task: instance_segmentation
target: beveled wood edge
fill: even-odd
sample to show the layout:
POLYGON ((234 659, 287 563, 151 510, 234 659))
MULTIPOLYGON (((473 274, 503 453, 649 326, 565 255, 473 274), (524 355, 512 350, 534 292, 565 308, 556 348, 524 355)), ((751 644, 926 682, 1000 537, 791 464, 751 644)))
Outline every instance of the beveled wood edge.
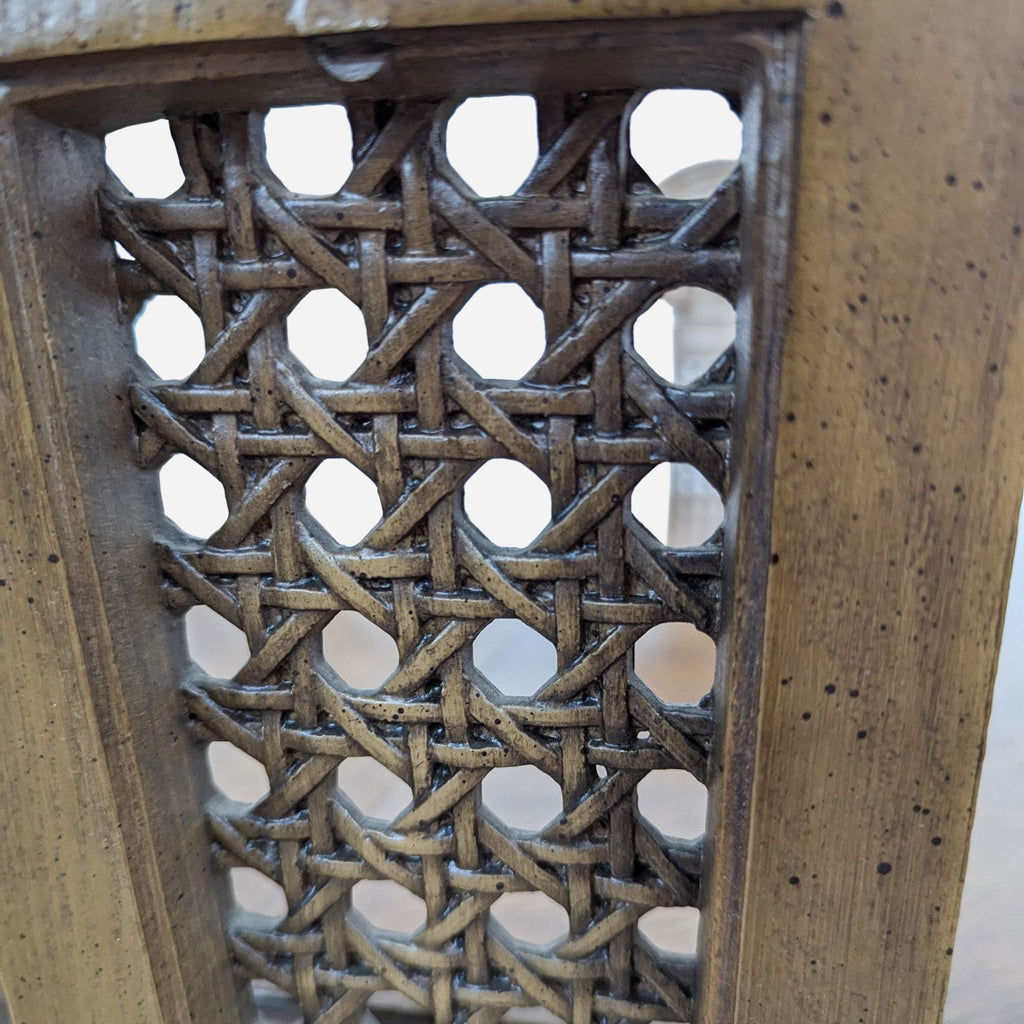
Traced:
POLYGON ((705 1022, 731 1021, 736 1012, 745 883, 750 837, 753 781, 763 664, 764 616, 770 549, 774 454, 777 439, 779 382, 786 316, 785 295, 789 269, 794 201, 798 192, 797 157, 800 90, 804 40, 802 31, 795 29, 770 36, 760 73, 749 86, 744 105, 744 188, 742 220, 749 254, 737 304, 737 354, 738 372, 736 458, 730 470, 731 485, 726 507, 726 549, 723 606, 726 616, 719 645, 714 692, 717 728, 709 772, 708 869, 701 923, 698 1019, 705 1022))
MULTIPOLYGON (((240 1009, 217 910, 225 906, 226 882, 210 870, 202 808, 211 788, 198 750, 190 741, 175 682, 184 673, 182 626, 161 608, 156 558, 150 539, 161 518, 156 480, 132 466, 132 422, 125 397, 132 345, 129 327, 117 314, 110 243, 102 239, 94 196, 104 170, 100 142, 5 105, 0 110, 0 224, 5 245, 0 255, 5 317, 1 356, 10 362, 11 410, 27 425, 11 435, 27 450, 24 465, 3 463, 4 491, 14 497, 14 535, 31 524, 36 504, 52 529, 52 542, 30 553, 61 573, 60 583, 40 580, 39 595, 61 618, 61 626, 38 638, 31 653, 41 667, 25 672, 13 692, 21 713, 1 715, 12 750, 45 738, 26 724, 50 713, 68 717, 63 748, 50 759, 67 761, 47 782, 33 782, 41 796, 29 806, 14 788, 20 834, 0 834, 5 883, 19 930, 4 924, 0 963, 15 1020, 62 1020, 71 994, 80 1019, 184 1023, 194 1020, 238 1024, 240 1009), (47 843, 38 838, 34 863, 19 847, 55 829, 68 847, 50 863, 47 843), (61 862, 78 861, 90 875, 65 897, 61 862), (47 978, 22 956, 41 947, 46 950, 47 978), (69 919, 95 935, 96 942, 83 943, 69 919), (77 828, 83 812, 104 824, 77 828), (77 653, 73 663, 55 656, 66 646, 77 653), (89 970, 94 948, 103 952, 95 971, 89 970), (39 686, 53 690, 53 701, 41 701, 39 686), (25 947, 9 941, 15 933, 29 936, 25 947), (139 627, 147 633, 145 649, 137 641, 139 627), (112 983, 91 981, 106 972, 112 983)), ((39 629, 31 597, 4 629, 4 639, 39 629)), ((26 572, 7 551, 4 570, 18 577, 26 572)))
POLYGON ((69 1004, 86 1013, 92 1008, 116 1018, 159 1019, 159 1002, 129 867, 129 844, 120 831, 114 771, 108 764, 90 682, 90 670, 70 585, 69 546, 57 524, 63 499, 47 477, 52 447, 48 423, 30 396, 46 373, 15 340, 38 330, 31 310, 39 301, 32 274, 10 273, 25 249, 29 223, 10 111, 4 111, 0 125, 0 164, 3 285, 0 348, 0 409, 6 441, 0 481, 7 520, 2 548, 3 584, 0 594, 4 654, 0 666, 5 711, 0 718, 5 829, 0 834, 4 870, 0 875, 0 966, 14 1019, 58 1020, 69 1004))
MULTIPOLYGON (((6 0, 0 7, 0 62, 44 57, 204 42, 299 38, 389 29, 615 18, 661 18, 669 16, 795 10, 801 5, 770 0, 587 0, 457 0, 267 0, 195 0, 186 4, 155 0, 106 0, 102 4, 83 7, 79 0, 6 0)), ((823 12, 828 4, 819 0, 808 8, 823 12)))

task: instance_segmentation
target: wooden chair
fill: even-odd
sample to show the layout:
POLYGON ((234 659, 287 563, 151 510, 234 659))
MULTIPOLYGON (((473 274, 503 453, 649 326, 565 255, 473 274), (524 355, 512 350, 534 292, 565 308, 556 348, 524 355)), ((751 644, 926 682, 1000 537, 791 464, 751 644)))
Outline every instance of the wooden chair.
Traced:
POLYGON ((800 10, 768 0, 489 0, 284 3, 9 2, 0 14, 2 247, 0 629, 2 643, 0 973, 13 1021, 186 1024, 256 1020, 251 980, 283 990, 306 1022, 559 1020, 754 1022, 939 1022, 948 975, 1024 472, 1021 326, 1024 20, 1012 2, 819 0, 800 10), (629 155, 628 115, 646 90, 683 87, 719 90, 744 118, 741 166, 704 201, 666 197, 629 155), (537 98, 540 159, 515 196, 481 200, 447 164, 443 126, 464 96, 524 92, 537 98), (630 324, 659 295, 682 284, 717 291, 738 309, 736 345, 694 382, 665 382, 634 354, 630 324), (354 132, 354 168, 342 191, 323 199, 292 195, 266 166, 261 119, 268 108, 313 102, 344 103, 354 132), (484 381, 451 348, 451 321, 477 286, 514 280, 544 311, 547 350, 521 382, 484 381), (514 458, 550 487, 553 519, 524 551, 495 547, 464 514, 462 484, 489 458, 514 458), (725 500, 724 527, 700 547, 667 548, 631 515, 629 494, 655 463, 693 464, 725 500), (369 355, 345 383, 315 379, 289 356, 284 321, 303 294, 326 286, 362 307, 369 355), (634 672, 632 645, 661 621, 691 622, 719 647, 713 692, 696 703, 666 704, 634 672), (505 699, 473 665, 473 640, 493 618, 517 617, 556 645, 558 669, 532 699, 505 699), (156 381, 134 357, 131 321, 151 294, 177 295, 201 320, 207 352, 185 382, 156 381), (168 116, 186 184, 166 200, 132 197, 104 165, 104 133, 168 116), (324 458, 346 458, 377 484, 384 516, 357 545, 338 545, 307 512, 302 487, 324 458), (343 609, 355 609, 396 640, 400 666, 374 694, 352 689, 320 657, 322 630, 343 609), (162 518, 156 471, 175 453, 187 454, 224 484, 229 516, 208 541, 188 540, 162 518), (519 832, 486 811, 479 794, 489 772, 529 765, 559 786, 564 812, 542 828, 519 832), (666 838, 644 818, 635 794, 650 771, 683 771, 709 787, 706 835, 666 838), (232 679, 209 679, 188 661, 180 613, 202 604, 244 631, 250 656, 232 679), (337 766, 370 756, 411 787, 412 805, 388 822, 368 820, 335 792, 337 766), (504 932, 490 911, 505 893, 540 892, 568 911, 568 936, 541 949, 504 932), (380 934, 351 908, 354 885, 388 879, 424 901, 425 925, 409 937, 380 934), (216 798, 202 751, 225 741, 266 767, 270 792, 250 807, 216 798), (269 925, 233 912, 226 872, 244 866, 281 886, 289 910, 269 925), (699 908, 697 954, 669 956, 648 940, 640 920, 655 908, 699 908))

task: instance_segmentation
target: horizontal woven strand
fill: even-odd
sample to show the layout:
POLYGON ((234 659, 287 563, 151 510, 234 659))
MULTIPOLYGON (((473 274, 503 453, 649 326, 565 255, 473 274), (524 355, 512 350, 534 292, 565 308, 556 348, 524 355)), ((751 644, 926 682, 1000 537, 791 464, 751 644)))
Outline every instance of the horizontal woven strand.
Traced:
POLYGON ((703 781, 716 723, 710 701, 672 705, 658 699, 633 671, 633 646, 655 624, 687 621, 713 637, 721 617, 721 534, 687 550, 663 546, 628 510, 632 490, 661 461, 694 465, 721 494, 727 491, 735 381, 729 355, 685 388, 660 379, 632 349, 632 323, 657 297, 682 284, 736 297, 742 262, 738 173, 706 200, 679 201, 661 195, 628 153, 625 126, 637 97, 628 91, 538 97, 540 156, 519 194, 482 200, 459 179, 444 151, 444 124, 455 101, 350 102, 355 167, 340 193, 323 199, 292 195, 267 167, 260 113, 174 117, 172 129, 187 184, 167 200, 136 199, 112 179, 99 196, 106 232, 134 257, 117 261, 117 281, 129 310, 153 294, 175 294, 202 318, 207 353, 184 382, 137 381, 131 389, 141 465, 155 469, 177 452, 191 457, 223 483, 230 511, 210 540, 164 538, 157 550, 167 606, 179 613, 202 604, 244 632, 250 656, 231 680, 190 672, 181 693, 198 742, 227 742, 266 767, 270 791, 250 807, 221 799, 206 815, 214 859, 222 869, 250 868, 282 887, 289 909, 281 922, 228 927, 229 946, 240 972, 291 993, 308 1024, 349 1024, 387 993, 400 995, 436 1024, 495 1024, 508 1010, 541 1007, 563 1020, 684 1021, 692 1018, 696 960, 659 951, 644 935, 645 914, 699 905, 705 853, 701 837, 664 837, 642 815, 637 792, 652 771, 681 771, 703 781), (524 381, 483 380, 452 348, 452 322, 478 286, 514 280, 543 308, 546 349, 524 381), (499 457, 531 468, 552 491, 552 519, 529 547, 514 551, 494 545, 465 515, 463 485, 482 464, 499 457), (369 342, 365 359, 345 382, 318 381, 288 350, 288 314, 311 289, 334 288, 361 306, 369 342), (325 459, 346 458, 375 483, 385 512, 358 543, 339 545, 305 508, 303 488, 325 459), (539 632, 555 647, 557 668, 532 697, 507 697, 475 665, 475 643, 491 622, 512 618, 539 632), (398 667, 370 693, 344 681, 360 654, 349 647, 334 666, 324 661, 323 630, 339 614, 357 614, 394 638, 398 667), (561 791, 562 810, 540 829, 514 829, 488 808, 484 789, 491 773, 529 768, 561 791), (410 787, 409 804, 386 819, 370 815, 338 784, 338 769, 367 757, 410 787), (552 900, 569 914, 569 934, 541 949, 510 934, 501 926, 502 901, 511 894, 552 900), (354 911, 358 885, 386 882, 423 901, 425 923, 408 936, 384 932, 354 911))

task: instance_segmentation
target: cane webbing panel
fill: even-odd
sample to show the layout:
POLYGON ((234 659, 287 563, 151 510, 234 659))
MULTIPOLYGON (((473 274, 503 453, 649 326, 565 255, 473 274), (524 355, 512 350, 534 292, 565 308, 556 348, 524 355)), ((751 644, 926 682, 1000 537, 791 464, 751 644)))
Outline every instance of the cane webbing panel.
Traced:
POLYGON ((720 537, 689 551, 665 548, 630 513, 630 492, 657 462, 689 463, 725 494, 734 370, 728 355, 689 387, 672 387, 653 373, 631 348, 632 320, 670 287, 697 284, 733 299, 739 272, 738 171, 705 202, 664 198, 628 153, 628 118, 640 94, 625 92, 538 95, 540 158, 516 196, 482 201, 460 181, 445 157, 444 128, 455 101, 350 102, 356 165, 340 194, 324 200, 287 193, 265 164, 261 113, 216 113, 171 120, 186 186, 169 200, 136 200, 112 180, 100 197, 107 230, 135 259, 118 265, 123 292, 133 303, 146 291, 174 293, 202 317, 208 352, 188 381, 136 384, 133 393, 142 465, 154 468, 181 451, 217 476, 227 491, 229 518, 205 544, 181 540, 162 551, 168 599, 179 610, 201 602, 245 631, 252 657, 231 681, 192 677, 184 694, 202 740, 225 740, 266 765, 272 791, 254 807, 218 807, 208 816, 215 852, 223 867, 252 867, 284 887, 290 913, 274 928, 233 921, 228 938, 240 970, 291 992, 308 1022, 357 1021, 375 992, 399 992, 428 1018, 495 1022, 513 1008, 541 1007, 563 1020, 689 1021, 695 963, 654 948, 636 926, 650 908, 698 905, 702 863, 701 840, 667 840, 638 813, 636 787, 650 770, 680 767, 703 781, 714 718, 710 703, 666 706, 633 674, 632 645, 656 623, 686 620, 713 637, 720 617, 720 537), (481 284, 516 281, 544 311, 546 352, 522 382, 484 381, 453 351, 451 321, 481 284), (553 519, 526 551, 498 549, 465 517, 462 484, 485 460, 518 459, 549 485, 553 519), (341 384, 314 379, 287 349, 286 315, 311 288, 337 288, 363 310, 370 346, 363 364, 341 384), (557 646, 558 670, 531 699, 505 698, 473 665, 472 641, 492 619, 516 616, 557 646), (346 458, 376 482, 385 515, 358 544, 341 547, 304 508, 303 484, 326 458, 346 458), (374 694, 353 690, 322 658, 321 631, 343 609, 355 610, 395 638, 400 665, 374 694), (479 789, 489 770, 532 764, 561 786, 565 812, 535 834, 511 829, 482 806, 479 789), (337 792, 336 769, 345 758, 369 755, 411 786, 414 803, 390 822, 367 820, 337 792), (569 911, 570 937, 547 949, 515 941, 490 918, 489 909, 504 892, 541 891, 569 911), (428 922, 409 939, 378 933, 351 907, 351 888, 362 879, 390 879, 424 899, 428 922))

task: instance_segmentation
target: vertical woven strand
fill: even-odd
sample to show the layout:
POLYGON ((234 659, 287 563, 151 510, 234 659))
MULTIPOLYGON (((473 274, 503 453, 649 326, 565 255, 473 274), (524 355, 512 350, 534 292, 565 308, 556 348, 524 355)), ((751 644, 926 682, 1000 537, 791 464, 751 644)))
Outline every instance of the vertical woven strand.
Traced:
POLYGON ((108 227, 144 269, 121 277, 129 303, 160 289, 183 295, 202 318, 208 355, 189 381, 133 389, 143 465, 182 450, 218 474, 228 496, 229 518, 206 545, 186 544, 163 551, 168 601, 177 610, 202 602, 243 628, 252 656, 233 680, 189 679, 184 694, 201 739, 224 739, 262 761, 272 784, 268 798, 242 812, 210 811, 210 829, 219 864, 255 868, 282 885, 289 905, 286 920, 269 929, 236 926, 228 937, 241 970, 290 991, 310 1024, 355 1022, 375 992, 397 992, 437 1024, 494 1024, 512 1007, 541 1007, 563 1020, 684 1021, 691 1011, 692 963, 662 955, 637 935, 637 921, 650 907, 694 905, 700 865, 692 846, 664 840, 639 817, 635 788, 649 768, 682 767, 702 779, 712 724, 710 709, 691 705, 675 715, 632 682, 632 644, 652 624, 683 619, 708 629, 718 619, 715 558, 669 551, 634 526, 624 507, 632 488, 657 461, 693 461, 720 484, 732 379, 728 363, 707 377, 704 393, 666 388, 629 350, 630 321, 656 293, 684 282, 733 289, 737 228, 733 182, 700 208, 662 198, 627 155, 625 123, 636 97, 624 92, 538 95, 539 161, 517 196, 481 201, 457 178, 444 153, 444 125, 456 101, 351 102, 355 168, 340 194, 303 205, 273 178, 262 151, 262 114, 229 113, 175 120, 172 127, 188 190, 212 219, 196 231, 174 201, 137 201, 113 183, 101 200, 108 227), (525 382, 483 381, 452 349, 452 320, 476 287, 495 280, 515 280, 541 304, 546 352, 525 382), (552 521, 526 552, 493 546, 465 515, 461 485, 489 458, 516 458, 544 477, 552 495, 552 521), (347 383, 327 383, 308 376, 287 350, 285 318, 298 299, 315 287, 336 287, 362 306, 369 354, 347 383), (472 642, 489 621, 515 616, 555 642, 557 673, 532 700, 504 698, 473 663, 472 642), (305 482, 324 458, 348 458, 377 483, 384 519, 354 548, 335 543, 313 520, 301 497, 305 482), (321 667, 321 633, 335 613, 356 609, 396 639, 400 666, 374 695, 355 691, 321 667), (540 833, 510 829, 481 804, 481 784, 490 771, 529 763, 561 787, 563 815, 540 833), (411 784, 413 805, 384 826, 362 819, 335 797, 335 769, 348 757, 368 756, 411 784), (569 911, 569 937, 544 950, 508 938, 489 918, 505 892, 543 892, 569 911), (426 925, 410 937, 379 934, 352 912, 351 890, 361 879, 390 879, 425 900, 426 925), (665 276, 637 277, 631 268, 638 257, 665 276))

